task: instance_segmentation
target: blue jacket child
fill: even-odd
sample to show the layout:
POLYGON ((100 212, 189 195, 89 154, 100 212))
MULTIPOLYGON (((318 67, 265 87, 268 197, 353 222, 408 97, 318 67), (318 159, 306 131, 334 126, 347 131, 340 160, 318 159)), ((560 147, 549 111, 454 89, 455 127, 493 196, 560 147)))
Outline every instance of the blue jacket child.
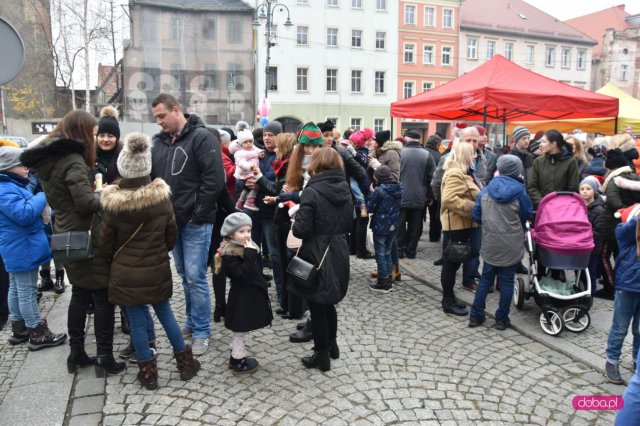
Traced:
POLYGON ((397 233, 399 227, 400 213, 402 192, 402 188, 399 183, 392 180, 391 171, 388 166, 382 165, 376 169, 374 177, 378 184, 374 191, 367 197, 366 205, 368 212, 372 214, 371 221, 371 228, 374 234, 381 235, 387 235, 397 233))

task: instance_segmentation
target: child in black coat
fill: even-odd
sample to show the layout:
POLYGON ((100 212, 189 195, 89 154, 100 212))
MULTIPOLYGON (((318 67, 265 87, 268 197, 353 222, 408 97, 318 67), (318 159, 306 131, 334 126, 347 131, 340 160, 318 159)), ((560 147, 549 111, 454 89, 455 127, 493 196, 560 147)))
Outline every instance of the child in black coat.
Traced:
MULTIPOLYGON (((606 219, 604 215, 604 201, 600 194, 601 188, 599 180, 593 176, 588 176, 580 182, 579 188, 580 194, 588 209, 588 217, 592 227, 595 246, 591 253, 588 268, 591 284, 592 296, 596 294, 596 282, 598 274, 598 269, 602 247, 603 235, 606 219)), ((581 277, 584 283, 584 276, 581 277)))
POLYGON ((250 217, 243 213, 233 213, 226 218, 221 229, 223 240, 215 257, 215 271, 217 275, 223 266, 225 273, 230 279, 231 283, 226 309, 225 327, 233 332, 229 368, 233 370, 233 375, 252 374, 260 367, 256 358, 250 358, 245 348, 245 336, 247 332, 259 329, 271 325, 273 317, 266 284, 262 274, 259 249, 251 239, 251 232, 252 222, 250 217))

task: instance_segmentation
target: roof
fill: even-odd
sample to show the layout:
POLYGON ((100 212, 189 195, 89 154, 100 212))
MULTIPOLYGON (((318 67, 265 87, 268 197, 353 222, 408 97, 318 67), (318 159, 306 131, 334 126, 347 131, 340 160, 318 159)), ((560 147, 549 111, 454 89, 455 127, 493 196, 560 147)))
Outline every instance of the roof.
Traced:
POLYGON ((600 57, 602 50, 602 41, 607 28, 612 28, 619 31, 632 27, 625 19, 631 15, 625 12, 625 6, 626 5, 623 4, 596 12, 571 19, 565 22, 599 42, 593 49, 593 58, 596 59, 600 57))
POLYGON ((490 60, 464 75, 445 84, 410 98, 392 103, 391 112, 392 117, 443 120, 481 121, 485 113, 488 121, 512 121, 516 120, 529 121, 602 117, 616 117, 618 113, 618 99, 578 88, 540 75, 518 65, 497 54, 490 60))
POLYGON ((133 4, 144 6, 159 7, 195 11, 207 11, 230 12, 253 12, 254 8, 250 6, 241 0, 132 0, 133 4))
POLYGON ((491 0, 490 4, 485 0, 465 0, 460 9, 460 25, 462 30, 469 29, 483 32, 498 33, 515 36, 525 36, 529 38, 570 42, 591 45, 598 43, 582 32, 525 2, 521 0, 491 0))

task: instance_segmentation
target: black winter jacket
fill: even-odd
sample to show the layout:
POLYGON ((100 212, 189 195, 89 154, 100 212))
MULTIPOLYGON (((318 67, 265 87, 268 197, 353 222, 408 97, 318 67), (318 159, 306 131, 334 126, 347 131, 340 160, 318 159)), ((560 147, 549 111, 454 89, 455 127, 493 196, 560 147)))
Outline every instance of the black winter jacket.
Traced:
POLYGON ((353 219, 353 207, 350 188, 341 171, 331 170, 312 176, 302 193, 300 207, 296 215, 292 230, 294 235, 304 241, 298 253, 299 257, 318 266, 328 246, 328 253, 319 273, 319 281, 316 288, 306 290, 291 284, 288 290, 311 302, 322 304, 335 304, 341 301, 346 294, 350 277, 349 252, 345 234, 351 227, 353 219))
POLYGON ((188 223, 199 225, 206 223, 214 223, 216 218, 216 206, 219 194, 225 183, 225 174, 222 163, 220 143, 205 128, 203 123, 197 116, 185 114, 188 122, 172 145, 169 133, 161 132, 153 137, 151 178, 160 177, 168 183, 171 188, 173 205, 177 224, 179 228, 188 223))
POLYGON ((597 194, 595 199, 591 204, 587 206, 588 210, 588 217, 592 227, 595 246, 594 251, 596 254, 601 252, 604 234, 607 228, 607 217, 605 214, 605 204, 603 198, 597 194))
POLYGON ((365 169, 351 154, 346 148, 334 144, 333 148, 339 153, 343 161, 345 171, 343 171, 348 184, 351 178, 355 179, 365 195, 369 193, 368 177, 365 169))

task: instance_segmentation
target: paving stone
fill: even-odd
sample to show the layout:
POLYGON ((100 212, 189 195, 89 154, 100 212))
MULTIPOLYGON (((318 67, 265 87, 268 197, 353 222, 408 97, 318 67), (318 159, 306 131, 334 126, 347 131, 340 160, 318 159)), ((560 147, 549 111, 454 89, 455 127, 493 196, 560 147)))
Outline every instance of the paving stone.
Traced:
POLYGON ((79 415, 71 417, 68 424, 70 426, 100 426, 102 419, 102 413, 97 413, 95 414, 79 415))
POLYGON ((82 414, 101 413, 103 408, 104 402, 104 396, 92 396, 88 397, 76 398, 73 402, 72 410, 71 415, 74 416, 82 414))

